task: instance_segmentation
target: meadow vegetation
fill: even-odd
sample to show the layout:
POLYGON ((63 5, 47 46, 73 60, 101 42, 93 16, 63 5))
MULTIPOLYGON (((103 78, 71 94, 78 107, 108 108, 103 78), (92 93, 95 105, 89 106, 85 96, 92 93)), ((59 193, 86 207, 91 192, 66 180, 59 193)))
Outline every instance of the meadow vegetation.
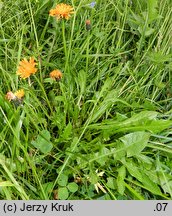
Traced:
POLYGON ((172 0, 167 0, 97 0, 93 2, 89 0, 67 0, 63 1, 39 0, 0 0, 0 7, 0 170, 0 199, 47 199, 130 200, 172 199, 172 70, 172 0), (61 2, 69 6, 67 14, 57 16, 55 9, 61 2))

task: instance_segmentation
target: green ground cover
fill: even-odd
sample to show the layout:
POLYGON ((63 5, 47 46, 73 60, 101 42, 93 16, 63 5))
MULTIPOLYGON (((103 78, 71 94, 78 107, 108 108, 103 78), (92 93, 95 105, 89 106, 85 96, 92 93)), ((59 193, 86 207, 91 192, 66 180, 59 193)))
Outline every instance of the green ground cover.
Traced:
POLYGON ((136 0, 98 0, 94 3, 88 0, 51 1, 47 0, 9 0, 0 1, 0 161, 0 199, 78 199, 129 200, 172 199, 172 70, 172 0, 150 0, 146 1, 136 0), (37 72, 24 80, 16 73, 23 58, 29 60, 30 56, 35 59, 37 72), (61 2, 73 7, 74 11, 68 19, 57 19, 49 15, 49 11, 61 2), (25 94, 22 98, 9 101, 7 97, 8 92, 16 92, 23 89, 25 94), (60 70, 63 78, 54 80, 49 75, 52 70, 60 70))

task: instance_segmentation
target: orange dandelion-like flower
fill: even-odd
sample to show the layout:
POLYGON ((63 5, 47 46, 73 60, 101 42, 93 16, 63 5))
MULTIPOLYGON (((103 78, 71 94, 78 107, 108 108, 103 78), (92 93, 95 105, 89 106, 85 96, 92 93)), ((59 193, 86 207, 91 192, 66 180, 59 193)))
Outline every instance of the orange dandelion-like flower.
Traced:
POLYGON ((49 12, 49 15, 52 16, 56 17, 58 19, 64 19, 68 20, 69 19, 71 14, 75 12, 73 12, 74 8, 69 5, 62 3, 57 5, 56 5, 55 9, 51 9, 49 12))
POLYGON ((13 94, 19 99, 22 99, 24 97, 25 93, 23 89, 17 91, 13 94))
POLYGON ((8 101, 15 100, 16 98, 15 94, 13 92, 9 91, 9 93, 8 91, 5 97, 8 101))
POLYGON ((61 71, 59 70, 53 70, 50 74, 50 78, 52 78, 54 80, 60 80, 61 79, 63 75, 61 71))
POLYGON ((29 77, 30 77, 31 74, 35 74, 37 72, 37 68, 35 67, 37 63, 35 61, 33 57, 30 57, 29 62, 25 57, 24 60, 20 61, 18 69, 16 73, 18 75, 22 78, 25 79, 29 77))
POLYGON ((19 101, 23 99, 21 98, 23 98, 25 94, 23 89, 19 90, 14 93, 10 91, 8 92, 7 93, 5 97, 8 101, 15 101, 19 100, 19 101))

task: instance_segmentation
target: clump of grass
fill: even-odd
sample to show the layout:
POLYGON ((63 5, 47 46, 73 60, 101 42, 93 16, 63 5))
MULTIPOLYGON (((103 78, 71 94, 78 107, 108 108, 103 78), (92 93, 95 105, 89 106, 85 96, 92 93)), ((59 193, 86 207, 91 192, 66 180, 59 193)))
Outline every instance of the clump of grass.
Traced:
POLYGON ((34 1, 30 0, 27 2, 11 0, 7 3, 1 2, 0 7, 1 16, 0 21, 0 61, 1 78, 0 97, 0 150, 0 170, 1 174, 0 183, 0 199, 140 199, 172 199, 172 191, 171 158, 172 154, 171 143, 171 113, 172 107, 171 100, 172 96, 171 77, 171 52, 172 44, 171 37, 172 9, 170 0, 141 2, 135 1, 103 1, 99 0, 92 2, 87 0, 77 1, 68 1, 68 5, 60 4, 65 13, 60 15, 57 6, 49 1, 34 1))

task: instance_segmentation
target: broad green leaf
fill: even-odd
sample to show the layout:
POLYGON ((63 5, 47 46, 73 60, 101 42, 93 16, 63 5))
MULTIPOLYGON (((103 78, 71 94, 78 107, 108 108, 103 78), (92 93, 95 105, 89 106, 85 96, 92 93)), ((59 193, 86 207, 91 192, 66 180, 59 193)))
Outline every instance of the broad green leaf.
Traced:
POLYGON ((46 194, 47 198, 48 196, 52 191, 52 190, 54 183, 52 182, 48 182, 46 183, 45 183, 42 185, 44 192, 46 194))
POLYGON ((107 120, 105 121, 100 124, 94 124, 89 126, 89 128, 101 129, 105 130, 109 130, 124 129, 129 127, 130 128, 135 126, 139 126, 144 125, 148 122, 149 122, 157 117, 158 113, 154 111, 142 111, 142 112, 135 114, 130 118, 126 119, 126 120, 118 122, 119 121, 107 120))
POLYGON ((65 187, 60 187, 58 190, 58 198, 61 200, 66 200, 68 198, 69 194, 68 189, 65 187))
POLYGON ((132 184, 130 187, 130 184, 125 183, 126 188, 131 192, 132 195, 133 193, 135 199, 136 198, 138 200, 144 200, 144 198, 141 194, 141 191, 140 193, 136 190, 132 188, 132 184))
POLYGON ((151 131, 153 133, 158 133, 168 128, 172 125, 172 121, 170 120, 153 120, 153 121, 141 128, 148 131, 151 131))
POLYGON ((66 186, 68 182, 68 176, 64 174, 61 174, 58 179, 58 184, 61 186, 66 186))
POLYGON ((161 186, 164 192, 165 193, 169 193, 172 197, 172 176, 167 173, 163 172, 161 171, 163 170, 159 171, 158 170, 157 174, 160 186, 161 186))
POLYGON ((133 131, 149 131, 153 133, 157 133, 160 132, 169 127, 172 125, 172 121, 170 120, 160 120, 156 119, 158 113, 153 111, 145 111, 135 114, 130 118, 126 120, 118 122, 119 121, 111 120, 105 120, 104 122, 97 124, 93 124, 88 126, 89 129, 103 130, 107 137, 115 133, 133 131))
POLYGON ((160 189, 158 185, 151 180, 144 172, 144 170, 142 173, 143 179, 142 183, 146 188, 148 190, 154 194, 161 195, 162 194, 160 189))
POLYGON ((117 142, 115 146, 116 147, 116 151, 113 155, 114 159, 116 160, 120 160, 125 158, 126 156, 126 151, 125 150, 126 148, 122 142, 117 142))
POLYGON ((98 178, 97 174, 96 174, 92 172, 89 174, 89 180, 91 183, 92 184, 96 184, 98 182, 98 178))
POLYGON ((139 172, 140 168, 139 170, 138 166, 135 165, 132 160, 126 160, 128 161, 124 164, 131 176, 135 177, 135 178, 141 182, 143 181, 142 175, 140 171, 139 172))
POLYGON ((122 125, 125 126, 129 126, 144 125, 145 123, 154 119, 156 119, 156 118, 158 114, 158 113, 154 111, 142 111, 142 112, 135 114, 130 118, 122 122, 122 125))
POLYGON ((143 166, 147 169, 151 169, 153 161, 154 161, 152 158, 147 156, 143 154, 138 154, 134 156, 138 159, 139 164, 140 163, 144 165, 143 166))
POLYGON ((154 183, 159 184, 159 179, 157 170, 154 168, 150 169, 152 170, 145 170, 144 172, 148 177, 149 175, 149 177, 154 183))
POLYGON ((141 182, 144 187, 148 190, 152 192, 154 194, 160 195, 162 194, 160 189, 157 184, 152 181, 144 172, 144 169, 141 167, 140 167, 131 160, 128 160, 125 164, 125 165, 127 169, 130 174, 131 175, 141 182))
MULTIPOLYGON (((124 127, 123 128, 121 123, 121 128, 119 125, 119 129, 116 129, 116 133, 122 132, 141 131, 150 131, 152 133, 158 133, 166 129, 167 128, 168 128, 172 125, 172 121, 170 120, 152 120, 154 121, 149 121, 144 123, 144 121, 140 126, 139 124, 137 125, 130 126, 124 127)), ((111 134, 112 132, 113 131, 115 130, 111 130, 111 134)))
POLYGON ((124 144, 126 146, 127 156, 129 157, 139 154, 146 146, 148 142, 150 135, 149 133, 142 131, 140 132, 136 132, 128 134, 120 138, 120 139, 124 144))
POLYGON ((51 138, 49 131, 45 130, 42 130, 39 135, 38 135, 36 140, 31 142, 31 143, 35 148, 39 149, 42 153, 46 154, 50 152, 53 147, 52 143, 50 141, 50 136, 51 138))
POLYGON ((126 170, 125 166, 121 166, 118 170, 117 185, 117 189, 120 194, 123 195, 125 190, 125 181, 124 180, 126 176, 126 170))
POLYGON ((107 156, 103 157, 103 155, 105 155, 109 153, 111 151, 107 148, 105 147, 101 149, 100 148, 100 152, 95 153, 95 159, 96 157, 100 157, 100 158, 96 160, 99 164, 103 166, 104 164, 105 166, 106 161, 110 158, 107 156))
POLYGON ((106 182, 107 187, 112 188, 110 189, 115 189, 115 187, 114 178, 110 177, 107 178, 107 184, 106 182))
POLYGON ((70 183, 67 185, 68 190, 73 193, 75 193, 78 189, 78 185, 74 182, 70 183))

